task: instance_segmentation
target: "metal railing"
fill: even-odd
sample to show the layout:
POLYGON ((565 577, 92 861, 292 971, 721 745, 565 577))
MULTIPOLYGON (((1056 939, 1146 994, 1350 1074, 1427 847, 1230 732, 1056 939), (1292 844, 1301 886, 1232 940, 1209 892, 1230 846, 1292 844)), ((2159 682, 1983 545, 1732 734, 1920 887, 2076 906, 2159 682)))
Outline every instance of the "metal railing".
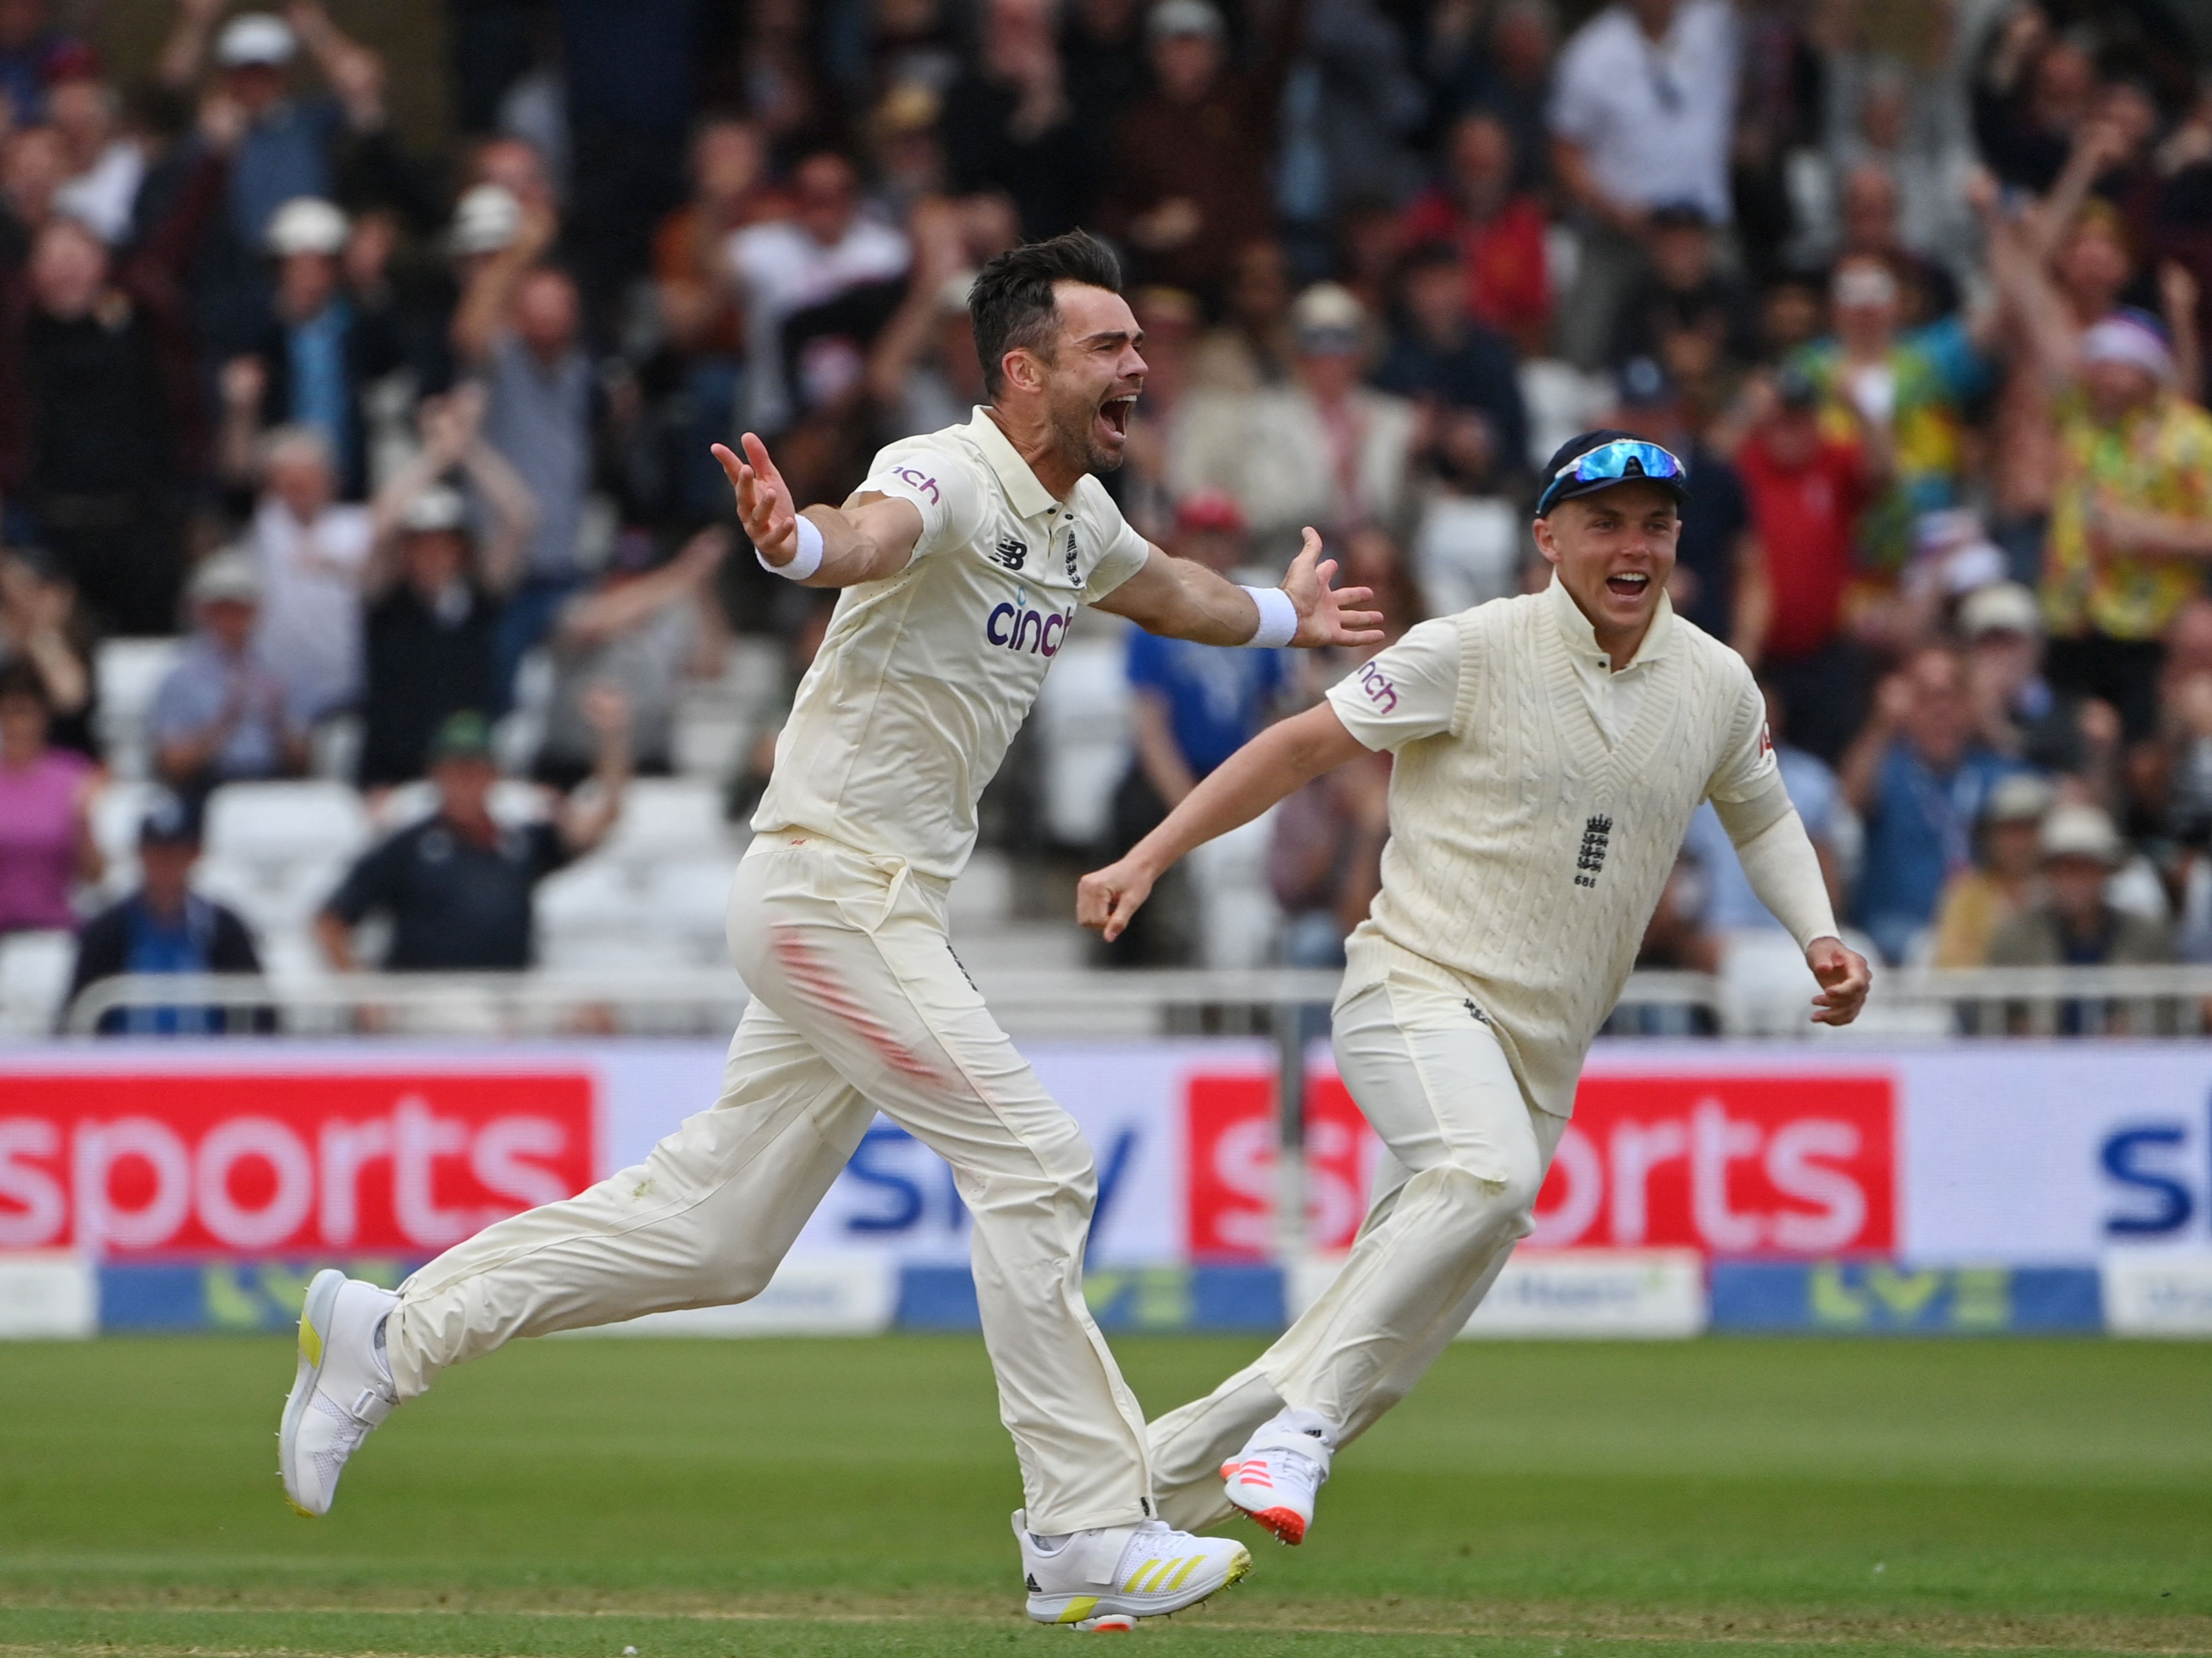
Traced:
MULTIPOLYGON (((163 1023, 160 1010, 204 1010, 192 1019, 213 1034, 270 1033, 292 1037, 726 1035, 749 999, 743 981, 732 970, 621 971, 312 975, 125 975, 94 982, 73 1002, 61 1023, 65 1035, 88 1035, 112 1019, 141 1028, 163 1023)), ((2201 1035, 2212 1012, 2212 966, 1885 970, 1879 975, 1869 1010, 1856 1031, 1866 1036, 2201 1035)), ((1056 971, 981 974, 978 982, 1000 1023, 1013 1035, 1115 1038, 1200 1034, 1275 1035, 1316 1029, 1314 1010, 1333 1000, 1341 975, 1334 969, 1056 971)), ((1608 1029, 1617 1034, 1824 1035, 1805 1020, 1802 991, 1784 982, 1765 987, 1748 1012, 1742 988, 1712 975, 1648 970, 1632 975, 1608 1029)))

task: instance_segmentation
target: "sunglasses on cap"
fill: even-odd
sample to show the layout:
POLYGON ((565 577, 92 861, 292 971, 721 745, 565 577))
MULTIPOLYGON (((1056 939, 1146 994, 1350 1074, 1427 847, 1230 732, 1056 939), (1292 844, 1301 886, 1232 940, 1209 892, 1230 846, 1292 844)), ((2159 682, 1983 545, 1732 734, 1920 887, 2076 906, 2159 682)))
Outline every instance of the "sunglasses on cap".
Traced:
POLYGON ((1681 491, 1687 470, 1677 457, 1659 445, 1638 440, 1618 439, 1603 444, 1570 460, 1556 472, 1538 499, 1534 516, 1543 517, 1556 502, 1605 485, 1639 478, 1670 483, 1681 491))

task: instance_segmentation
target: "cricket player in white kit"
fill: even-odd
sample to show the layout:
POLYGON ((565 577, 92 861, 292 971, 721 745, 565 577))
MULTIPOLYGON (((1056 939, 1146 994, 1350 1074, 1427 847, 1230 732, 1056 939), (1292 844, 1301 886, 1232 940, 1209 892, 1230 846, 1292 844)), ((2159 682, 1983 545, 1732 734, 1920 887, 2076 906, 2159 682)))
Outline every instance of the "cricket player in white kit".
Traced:
POLYGON ((1245 589, 1149 545, 1127 526, 1093 473, 1118 466, 1146 367, 1111 252, 1079 232, 996 258, 975 282, 971 309, 992 403, 965 424, 886 448, 845 507, 796 508, 758 438, 716 452, 734 483, 741 522, 769 568, 805 585, 843 588, 823 644, 801 684, 729 903, 729 940, 752 998, 732 1044, 722 1096, 630 1168, 574 1198, 497 1222, 413 1274, 396 1296, 327 1273, 310 1289, 279 1448, 288 1495, 304 1513, 326 1511, 344 1461, 395 1403, 423 1392, 443 1369, 522 1337, 758 1294, 881 1109, 946 1159, 973 1219, 973 1262, 982 1325, 1027 1498, 1015 1521, 1033 1619, 1080 1625, 1179 1610, 1237 1578, 1250 1564, 1242 1545, 1171 1531, 1156 1517, 1143 1416, 1084 1303, 1080 1266, 1096 1191, 1091 1151, 990 1016, 947 940, 945 897, 975 842, 976 801, 1030 708, 1079 604, 1097 604, 1158 633, 1221 645, 1322 645, 1376 640, 1363 589, 1334 592, 1313 532, 1279 589, 1245 589))
POLYGON ((1736 653, 1674 614, 1666 595, 1687 483, 1675 456, 1623 433, 1601 430, 1570 441, 1549 462, 1534 533, 1554 574, 1548 589, 1424 623, 1340 682, 1316 708, 1270 728, 1212 774, 1124 859, 1080 884, 1079 919, 1115 937, 1164 870, 1194 847, 1254 817, 1312 778, 1373 749, 1395 754, 1382 884, 1370 915, 1346 942, 1346 971, 1334 1011, 1334 1044, 1343 1080, 1385 1146, 1368 1216, 1343 1268, 1327 1291, 1259 1360, 1201 1399, 1150 1424, 1153 1474, 1164 1516, 1194 1527, 1243 1510, 1291 1544, 1303 1540, 1333 1455, 1401 1399, 1467 1321, 1518 1240, 1565 1125, 1586 1050, 1620 994, 1698 804, 1711 799, 1759 896, 1796 938, 1820 987, 1812 1017, 1835 1025, 1855 1018, 1870 983, 1867 963, 1840 942, 1816 856, 1780 780, 1753 673, 1736 653))

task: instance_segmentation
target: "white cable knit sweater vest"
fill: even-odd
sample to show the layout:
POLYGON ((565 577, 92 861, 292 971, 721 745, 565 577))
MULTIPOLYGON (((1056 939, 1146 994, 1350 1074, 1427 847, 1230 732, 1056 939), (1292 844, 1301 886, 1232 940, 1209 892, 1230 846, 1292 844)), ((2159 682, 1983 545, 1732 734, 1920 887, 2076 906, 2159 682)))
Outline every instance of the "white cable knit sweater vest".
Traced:
POLYGON ((1693 814, 1726 759, 1758 735, 1751 670, 1734 651, 1674 616, 1632 727, 1611 743, 1585 700, 1546 594, 1486 603, 1457 616, 1462 659, 1455 732, 1409 743, 1398 751, 1389 795, 1392 828, 1374 909, 1348 941, 1346 993, 1396 969, 1431 977, 1442 967, 1494 1029, 1532 1102, 1553 1114, 1569 1114, 1583 1058, 1623 987, 1693 814))

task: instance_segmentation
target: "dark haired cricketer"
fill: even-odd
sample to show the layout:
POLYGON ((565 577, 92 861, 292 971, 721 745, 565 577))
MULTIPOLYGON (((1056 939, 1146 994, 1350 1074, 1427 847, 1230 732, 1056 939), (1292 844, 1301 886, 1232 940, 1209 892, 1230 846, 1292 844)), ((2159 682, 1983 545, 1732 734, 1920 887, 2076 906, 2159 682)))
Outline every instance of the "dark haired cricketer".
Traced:
POLYGON ((947 942, 945 899, 976 838, 976 802, 1035 699, 1079 604, 1096 604, 1158 634, 1223 646, 1355 645, 1377 639, 1364 590, 1334 591, 1314 532, 1279 589, 1245 589, 1150 545, 1128 527, 1094 474, 1119 467, 1146 365, 1111 252, 1074 233, 1000 255, 978 276, 969 301, 989 398, 968 423, 887 447, 844 506, 796 507, 761 441, 746 434, 741 456, 718 446, 745 530, 769 571, 810 586, 842 589, 824 642, 801 684, 730 901, 727 932, 752 999, 735 1034, 720 1096, 632 1167, 579 1195, 496 1223, 420 1270, 394 1296, 330 1272, 311 1287, 281 1447, 288 1492, 303 1512, 325 1511, 344 1460, 395 1403, 425 1391, 442 1370, 524 1336, 744 1299, 759 1293, 881 1108, 949 1162, 973 1219, 973 1262, 981 1321, 1027 1499, 1016 1521, 1031 1618, 1081 1625, 1178 1610, 1238 1577, 1249 1564, 1241 1545, 1170 1531, 1156 1518, 1143 1415, 1085 1305, 1080 1273, 1096 1178, 1085 1140, 993 1019, 947 942))

